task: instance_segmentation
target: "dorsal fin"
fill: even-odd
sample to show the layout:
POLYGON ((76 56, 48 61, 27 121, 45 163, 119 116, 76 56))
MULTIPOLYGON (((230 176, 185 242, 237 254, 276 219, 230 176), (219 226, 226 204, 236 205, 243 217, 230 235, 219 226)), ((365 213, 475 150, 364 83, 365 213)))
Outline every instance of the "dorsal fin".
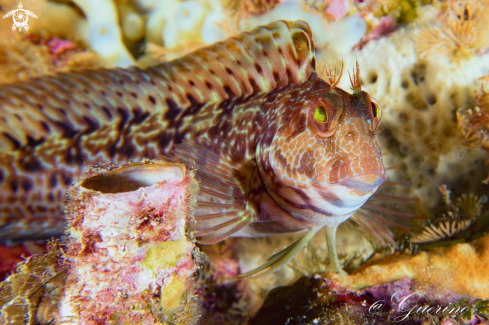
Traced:
MULTIPOLYGON (((163 74, 164 78, 181 87, 184 92, 190 94, 201 103, 216 100, 220 101, 227 100, 231 97, 241 97, 250 95, 257 92, 268 92, 281 87, 306 81, 314 67, 314 49, 310 27, 302 21, 291 22, 285 21, 276 21, 264 26, 258 27, 249 32, 242 33, 228 39, 203 48, 179 59, 169 62, 163 70, 162 66, 151 68, 163 74)), ((180 100, 185 101, 186 97, 180 100)))
POLYGON ((165 117, 170 110, 169 119, 201 106, 272 90, 288 85, 307 81, 314 67, 314 47, 310 28, 305 22, 276 21, 203 48, 176 60, 143 70, 136 68, 108 70, 99 70, 65 73, 54 76, 47 76, 16 84, 0 86, 0 116, 4 117, 0 122, 0 149, 14 150, 29 144, 43 142, 48 137, 71 138, 81 133, 88 134, 106 125, 112 125, 122 131, 129 127, 132 121, 139 121, 148 113, 155 112, 165 117))

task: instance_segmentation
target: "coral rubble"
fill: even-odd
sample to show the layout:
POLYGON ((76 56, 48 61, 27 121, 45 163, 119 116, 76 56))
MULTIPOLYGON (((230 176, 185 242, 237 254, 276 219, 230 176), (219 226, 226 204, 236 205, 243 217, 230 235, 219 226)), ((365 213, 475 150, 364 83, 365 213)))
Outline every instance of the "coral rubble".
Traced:
POLYGON ((489 225, 489 211, 482 212, 485 204, 487 200, 487 196, 479 197, 471 193, 462 195, 452 202, 451 197, 451 191, 447 189, 446 184, 439 187, 447 206, 447 212, 440 217, 429 220, 422 231, 414 235, 410 235, 408 240, 414 250, 420 249, 425 250, 431 247, 441 246, 453 244, 459 242, 468 242, 478 238, 487 232, 489 225))
POLYGON ((182 165, 146 160, 139 163, 130 163, 120 166, 94 167, 88 172, 70 189, 68 203, 66 208, 69 224, 67 235, 62 241, 51 244, 47 255, 30 257, 18 266, 17 271, 0 286, 0 319, 5 323, 24 322, 30 324, 97 324, 111 322, 119 324, 157 324, 171 321, 180 324, 194 324, 200 316, 201 300, 198 273, 204 259, 188 236, 187 227, 191 221, 190 212, 195 200, 193 196, 198 187, 190 172, 182 165))

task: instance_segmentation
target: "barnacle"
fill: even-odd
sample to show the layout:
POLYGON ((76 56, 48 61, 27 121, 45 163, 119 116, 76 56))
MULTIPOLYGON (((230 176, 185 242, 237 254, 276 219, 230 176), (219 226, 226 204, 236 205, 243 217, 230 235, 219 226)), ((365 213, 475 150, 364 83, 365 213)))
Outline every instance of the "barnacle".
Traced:
POLYGON ((418 244, 432 242, 453 237, 455 235, 468 228, 472 224, 472 220, 462 220, 456 219, 451 215, 446 218, 435 223, 431 223, 426 226, 423 231, 411 238, 410 241, 411 243, 418 244))
POLYGON ((475 195, 471 193, 469 194, 463 194, 459 197, 457 199, 455 204, 457 209, 461 214, 464 219, 474 219, 478 217, 481 213, 483 204, 482 199, 475 195))
POLYGON ((473 55, 482 52, 489 44, 489 29, 486 22, 487 18, 487 11, 489 8, 489 1, 463 0, 450 2, 450 6, 447 6, 441 17, 442 23, 441 27, 429 27, 422 30, 416 40, 416 48, 418 52, 422 57, 426 57, 436 53, 451 57, 457 60, 469 58, 473 55))
MULTIPOLYGON (((459 138, 462 144, 470 148, 473 147, 479 146, 489 154, 489 91, 486 87, 486 83, 483 83, 480 90, 477 94, 476 105, 474 108, 464 109, 460 108, 457 112, 457 120, 458 124, 457 129, 459 138)), ((489 183, 489 176, 482 182, 489 183)), ((489 163, 489 158, 485 163, 489 163)))
POLYGON ((433 221, 429 221, 423 230, 409 239, 410 242, 414 244, 421 244, 434 242, 442 240, 451 239, 457 235, 470 227, 474 224, 481 214, 483 205, 483 199, 471 193, 469 194, 463 194, 456 199, 454 203, 450 200, 450 193, 445 186, 441 186, 440 190, 444 196, 446 202, 449 207, 449 211, 440 218, 433 221))

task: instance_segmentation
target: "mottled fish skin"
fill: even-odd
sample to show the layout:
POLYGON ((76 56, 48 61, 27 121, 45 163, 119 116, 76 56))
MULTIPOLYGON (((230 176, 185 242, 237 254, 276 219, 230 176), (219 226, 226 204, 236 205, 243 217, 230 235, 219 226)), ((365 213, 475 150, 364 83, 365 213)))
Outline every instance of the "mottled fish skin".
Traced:
POLYGON ((260 233, 288 232, 295 227, 284 222, 292 214, 296 230, 317 226, 336 227, 362 206, 386 178, 380 147, 376 139, 376 128, 369 96, 364 91, 353 96, 340 89, 334 89, 334 95, 326 82, 313 73, 308 82, 274 98, 269 98, 264 106, 287 108, 282 110, 276 109, 276 116, 269 119, 267 131, 261 139, 256 159, 260 175, 267 191, 277 207, 272 212, 270 208, 272 204, 262 200, 256 204, 261 206, 260 223, 249 225, 255 230, 249 234, 255 237, 260 233), (340 113, 339 123, 334 133, 329 137, 320 136, 312 126, 311 110, 317 106, 319 102, 333 104, 340 113))
POLYGON ((312 37, 309 27, 305 22, 278 21, 205 48, 174 61, 142 71, 137 69, 88 71, 41 78, 30 82, 0 87, 0 225, 0 238, 20 238, 58 234, 63 231, 62 202, 67 187, 90 165, 97 163, 122 163, 130 159, 151 158, 172 153, 187 163, 195 162, 202 190, 198 199, 196 234, 205 243, 213 243, 230 236, 260 236, 301 231, 324 226, 334 228, 347 219, 361 206, 386 178, 380 148, 375 136, 379 122, 369 95, 360 90, 358 75, 354 76, 354 93, 350 94, 332 86, 316 75, 312 37), (320 105, 326 112, 329 121, 323 125, 315 122, 314 112, 320 105))
POLYGON ((266 129, 265 117, 257 117, 265 95, 274 90, 307 81, 314 66, 313 49, 310 45, 311 33, 306 23, 279 21, 236 36, 197 51, 180 59, 141 71, 137 68, 78 72, 40 78, 27 82, 0 86, 0 239, 44 237, 62 233, 65 225, 63 217, 63 201, 67 187, 91 165, 98 163, 122 163, 130 159, 155 158, 160 154, 168 154, 173 146, 186 139, 202 136, 227 135, 228 139, 234 137, 235 149, 248 157, 254 157, 253 145, 266 129), (240 104, 243 109, 236 109, 240 104))

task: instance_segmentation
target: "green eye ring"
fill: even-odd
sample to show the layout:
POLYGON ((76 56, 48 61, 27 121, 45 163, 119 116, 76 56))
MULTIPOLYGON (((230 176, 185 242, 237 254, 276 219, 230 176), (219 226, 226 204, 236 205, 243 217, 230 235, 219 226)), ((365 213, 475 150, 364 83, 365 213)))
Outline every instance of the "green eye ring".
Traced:
POLYGON ((320 100, 314 104, 311 108, 309 112, 309 119, 311 123, 312 128, 318 136, 323 137, 329 137, 333 135, 336 131, 335 116, 332 110, 327 102, 320 100))
POLYGON ((315 110, 313 116, 314 120, 320 123, 327 123, 328 121, 328 115, 326 110, 324 106, 320 104, 315 108, 315 110))

